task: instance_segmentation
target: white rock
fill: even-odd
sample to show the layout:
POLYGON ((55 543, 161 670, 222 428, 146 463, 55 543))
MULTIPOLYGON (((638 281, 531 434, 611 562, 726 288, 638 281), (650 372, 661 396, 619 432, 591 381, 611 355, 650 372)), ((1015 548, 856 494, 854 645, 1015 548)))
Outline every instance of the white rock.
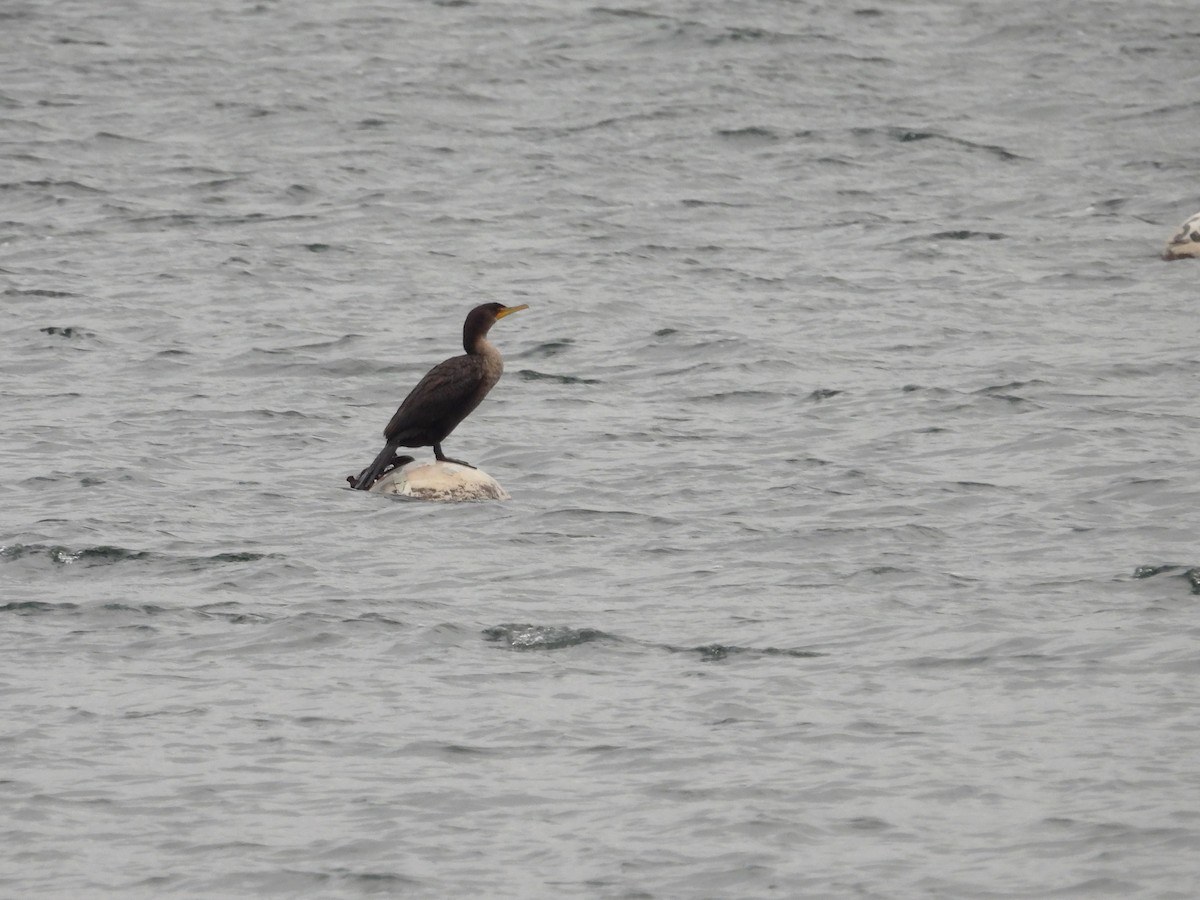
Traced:
POLYGON ((424 500, 441 501, 462 501, 507 500, 511 497, 498 482, 483 471, 454 463, 439 461, 414 462, 392 470, 382 477, 369 489, 373 492, 400 495, 424 500))
POLYGON ((1200 256, 1200 212, 1187 220, 1170 240, 1162 256, 1164 260, 1175 260, 1200 256))

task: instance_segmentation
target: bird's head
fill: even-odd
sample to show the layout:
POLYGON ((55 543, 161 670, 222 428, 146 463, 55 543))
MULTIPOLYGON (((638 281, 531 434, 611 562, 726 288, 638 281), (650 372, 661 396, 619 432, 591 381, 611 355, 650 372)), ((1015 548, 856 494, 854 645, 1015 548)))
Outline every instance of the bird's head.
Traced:
POLYGON ((499 303, 488 303, 475 307, 468 315, 464 324, 463 338, 465 347, 470 353, 476 341, 484 337, 497 320, 514 313, 528 308, 527 304, 509 307, 499 303))

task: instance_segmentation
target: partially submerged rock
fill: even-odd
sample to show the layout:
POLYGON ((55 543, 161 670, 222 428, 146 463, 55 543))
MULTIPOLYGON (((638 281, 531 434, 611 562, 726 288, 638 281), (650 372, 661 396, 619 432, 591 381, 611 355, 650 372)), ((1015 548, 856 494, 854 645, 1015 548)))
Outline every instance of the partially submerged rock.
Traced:
POLYGON ((413 461, 388 471, 373 484, 369 491, 378 493, 395 494, 424 500, 441 501, 462 501, 507 500, 511 497, 498 482, 485 472, 455 463, 440 461, 417 462, 413 461))
POLYGON ((1200 212, 1187 220, 1172 237, 1163 253, 1162 258, 1169 261, 1200 256, 1200 212))

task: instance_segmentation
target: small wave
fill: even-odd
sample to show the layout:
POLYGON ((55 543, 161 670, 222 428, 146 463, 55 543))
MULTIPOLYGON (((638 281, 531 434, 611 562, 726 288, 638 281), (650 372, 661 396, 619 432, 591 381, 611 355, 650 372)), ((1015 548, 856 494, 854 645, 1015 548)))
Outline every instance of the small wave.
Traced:
POLYGON ((108 47, 111 46, 108 42, 98 39, 73 38, 68 36, 58 36, 52 39, 52 43, 61 45, 74 46, 108 47))
POLYGON ((220 553, 207 557, 197 558, 196 561, 207 563, 248 562, 258 561, 267 557, 267 554, 246 551, 244 552, 228 552, 220 553))
POLYGON ((597 629, 588 628, 576 629, 564 626, 545 626, 529 624, 503 624, 484 629, 483 633, 487 640, 506 644, 509 648, 517 650, 555 650, 603 640, 616 640, 615 637, 597 629))
POLYGON ((704 40, 705 44, 716 45, 728 42, 755 42, 772 43, 791 42, 799 39, 797 35, 749 26, 731 26, 709 35, 704 40))
POLYGON ((517 374, 524 381, 550 381, 562 384, 598 384, 603 382, 597 379, 591 379, 575 376, 544 373, 529 369, 522 369, 517 374))
POLYGON ((0 612, 9 612, 21 615, 28 615, 40 613, 77 609, 79 605, 72 603, 51 603, 39 601, 15 601, 0 605, 0 612))
POLYGON ((715 132, 718 137, 740 141, 749 141, 757 143, 773 143, 781 139, 781 135, 770 127, 753 125, 740 128, 728 129, 719 129, 715 132))
POLYGON ((95 133, 94 138, 101 141, 112 142, 138 144, 148 144, 153 142, 149 140, 128 135, 123 135, 115 132, 103 131, 99 131, 95 133))
POLYGON ((258 224, 268 224, 295 221, 316 220, 317 216, 305 214, 270 215, 263 213, 250 213, 242 215, 210 215, 187 212, 174 212, 131 217, 127 222, 132 226, 153 229, 204 227, 216 227, 258 224))
POLYGON ((143 614, 149 616, 158 615, 171 612, 169 609, 152 604, 133 605, 115 602, 100 604, 99 609, 108 612, 131 612, 143 614))
POLYGON ((750 658, 786 657, 791 658, 813 658, 827 655, 819 652, 797 648, 778 648, 774 647, 758 648, 715 643, 693 647, 683 647, 664 645, 665 649, 675 653, 697 654, 702 662, 711 662, 724 660, 732 656, 750 658))
POLYGON ((991 657, 984 655, 952 657, 942 657, 924 656, 913 659, 908 663, 911 667, 920 669, 933 668, 948 668, 952 669, 969 668, 985 665, 990 661, 991 657))
POLYGON ((976 393, 981 393, 985 392, 994 393, 1002 393, 1006 394, 1012 391, 1031 386, 1040 386, 1047 383, 1040 379, 1032 379, 1024 381, 1013 381, 1002 384, 986 386, 977 390, 976 393))
POLYGON ((1162 575, 1186 580, 1190 587, 1190 593, 1200 596, 1200 567, 1192 567, 1180 565, 1166 564, 1162 565, 1146 565, 1137 567, 1132 574, 1134 579, 1145 579, 1162 575))
POLYGON ((1002 385, 985 387, 972 392, 973 396, 984 397, 1004 401, 1011 404, 1029 404, 1037 406, 1035 402, 1011 392, 1010 388, 1021 386, 1015 383, 1011 385, 1002 385))
POLYGON ((741 404, 752 404, 777 401, 783 399, 789 399, 789 395, 773 391, 751 390, 733 390, 704 395, 695 395, 687 399, 697 402, 709 402, 741 404))
POLYGON ((1008 235, 997 232, 982 232, 965 229, 937 232, 910 240, 930 240, 934 241, 947 240, 965 241, 974 240, 986 240, 991 241, 1008 239, 1008 235))
POLYGON ((569 338, 547 341, 539 344, 518 354, 509 354, 510 357, 533 357, 546 358, 554 356, 572 347, 575 342, 569 338))
POLYGON ((12 562, 25 559, 48 559, 57 566, 80 564, 87 566, 111 565, 126 562, 156 559, 181 562, 200 568, 211 565, 256 561, 265 558, 268 554, 245 551, 224 552, 202 557, 177 557, 140 550, 134 550, 110 545, 76 548, 59 545, 19 544, 0 546, 0 562, 12 562))
POLYGON ((24 296, 48 298, 53 299, 71 298, 79 296, 75 293, 45 289, 25 289, 9 288, 4 291, 4 296, 24 296))
POLYGON ((1003 161, 1025 160, 1026 158, 998 145, 979 143, 933 131, 928 131, 891 127, 885 128, 863 127, 852 129, 852 134, 859 137, 872 137, 880 135, 886 138, 902 143, 911 143, 929 141, 945 143, 968 150, 988 153, 1003 161))
POLYGON ((663 19, 667 18, 666 16, 639 9, 635 9, 620 7, 593 7, 590 11, 592 15, 599 16, 606 16, 620 18, 651 19, 663 19))
MULTIPOLYGON (((735 209, 742 208, 748 208, 753 204, 706 199, 686 198, 679 201, 681 205, 687 208, 701 208, 706 207, 729 208, 735 209)), ((718 133, 724 135, 725 133, 718 133)))
POLYGON ((55 189, 64 194, 72 196, 90 195, 107 193, 104 190, 92 187, 84 183, 72 180, 37 179, 20 182, 12 182, 0 183, 0 190, 16 190, 24 188, 55 189))
POLYGON ((503 624, 484 629, 483 634, 487 640, 506 644, 512 650, 555 650, 596 642, 643 646, 672 653, 697 655, 702 662, 720 661, 731 657, 756 658, 782 657, 787 658, 812 658, 827 655, 822 653, 801 648, 751 647, 714 643, 697 646, 680 646, 668 644, 657 644, 627 639, 598 629, 526 624, 503 624))
POLYGON ((80 338, 95 337, 95 334, 75 326, 47 326, 39 329, 40 332, 53 336, 61 336, 69 339, 80 338))
POLYGON ((74 549, 60 545, 26 544, 14 544, 0 547, 0 561, 13 561, 29 558, 47 557, 57 565, 68 565, 79 563, 94 565, 103 565, 132 560, 140 560, 150 555, 146 552, 106 545, 74 549))

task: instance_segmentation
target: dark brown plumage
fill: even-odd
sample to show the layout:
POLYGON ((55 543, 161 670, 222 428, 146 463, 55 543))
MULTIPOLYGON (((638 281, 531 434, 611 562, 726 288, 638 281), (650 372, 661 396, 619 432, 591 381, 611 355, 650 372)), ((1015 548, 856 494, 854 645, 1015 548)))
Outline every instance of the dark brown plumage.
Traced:
POLYGON ((384 431, 386 446, 371 464, 358 477, 353 486, 362 490, 369 489, 392 463, 398 447, 432 446, 437 460, 471 465, 445 456, 440 444, 480 403, 500 378, 503 370, 501 354, 485 337, 498 319, 529 307, 525 305, 510 307, 491 302, 472 309, 464 322, 463 339, 465 354, 448 359, 431 369, 405 398, 384 431))

